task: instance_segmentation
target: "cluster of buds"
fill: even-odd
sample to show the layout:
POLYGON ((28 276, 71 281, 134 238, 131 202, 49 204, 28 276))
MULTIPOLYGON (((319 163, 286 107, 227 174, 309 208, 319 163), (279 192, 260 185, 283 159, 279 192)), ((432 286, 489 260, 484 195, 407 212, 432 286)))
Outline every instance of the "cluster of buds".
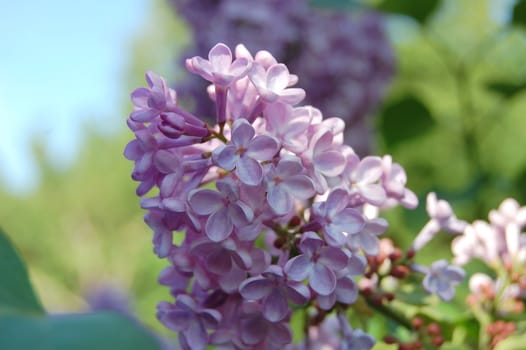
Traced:
POLYGON ((327 322, 336 322, 340 342, 350 349, 366 349, 374 346, 374 340, 362 331, 351 327, 340 306, 352 305, 358 297, 359 289, 356 278, 365 274, 368 257, 377 255, 380 250, 379 236, 387 230, 387 221, 377 216, 380 210, 398 205, 413 209, 417 204, 417 197, 405 187, 407 179, 403 168, 388 156, 360 158, 343 140, 344 122, 337 118, 324 119, 320 111, 310 106, 297 106, 305 96, 304 90, 292 87, 299 79, 267 51, 259 51, 254 56, 242 45, 237 45, 234 57, 226 45, 218 44, 209 51, 208 59, 196 56, 186 61, 187 69, 211 83, 207 91, 215 102, 216 120, 211 124, 180 107, 175 90, 169 88, 165 80, 150 71, 145 76, 149 87, 136 89, 131 96, 135 107, 127 122, 136 138, 126 146, 125 156, 136 163, 131 177, 140 183, 136 190, 146 211, 145 220, 154 233, 153 241, 155 254, 171 263, 160 273, 159 282, 170 289, 175 302, 160 302, 157 316, 168 328, 178 332, 181 345, 186 349, 204 349, 210 344, 229 349, 280 349, 292 343, 290 320, 295 309, 318 310, 306 326, 315 325, 321 330, 327 322), (174 235, 181 235, 180 243, 174 244, 174 235))
MULTIPOLYGON (((204 55, 215 43, 222 41, 231 47, 243 41, 252 52, 264 49, 269 51, 292 70, 302 77, 298 85, 307 91, 306 102, 317 107, 326 115, 336 115, 345 120, 347 128, 345 132, 346 140, 359 155, 369 154, 371 141, 368 116, 377 108, 394 73, 395 60, 393 50, 384 29, 384 20, 380 14, 364 8, 349 12, 314 8, 305 0, 270 0, 254 2, 241 0, 171 0, 178 14, 188 24, 193 36, 192 45, 187 51, 187 56, 204 55), (326 59, 329 51, 331 59, 326 59)), ((196 111, 202 116, 214 116, 200 80, 195 79, 184 80, 181 97, 190 97, 195 103, 196 111)))

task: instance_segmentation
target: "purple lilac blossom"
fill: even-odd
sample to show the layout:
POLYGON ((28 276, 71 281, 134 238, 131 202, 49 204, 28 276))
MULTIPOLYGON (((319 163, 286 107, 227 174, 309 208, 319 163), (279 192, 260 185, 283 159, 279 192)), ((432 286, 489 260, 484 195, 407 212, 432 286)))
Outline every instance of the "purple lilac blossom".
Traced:
MULTIPOLYGON (((183 56, 204 55, 218 42, 224 42, 231 48, 241 42, 246 44, 250 51, 267 50, 301 77, 299 84, 307 93, 307 103, 317 106, 324 114, 338 116, 346 120, 347 126, 345 133, 346 143, 352 146, 358 154, 363 155, 370 153, 372 143, 369 116, 373 113, 383 99, 387 87, 394 74, 395 61, 394 54, 384 29, 384 20, 379 13, 364 9, 348 13, 323 10, 310 7, 307 0, 292 0, 284 2, 279 0, 252 2, 241 0, 212 1, 208 0, 171 0, 177 14, 187 22, 193 35, 192 43, 183 56)), ((205 83, 189 78, 181 84, 179 92, 183 98, 192 100, 198 114, 211 118, 214 112, 205 92, 205 83)))
MULTIPOLYGON (((304 94, 293 87, 299 79, 268 52, 262 50, 253 55, 241 44, 236 47, 234 59, 225 45, 218 44, 210 51, 208 60, 194 57, 189 60, 189 70, 215 82, 209 93, 221 114, 212 125, 179 106, 175 91, 167 89, 163 79, 150 72, 147 76, 148 88, 136 89, 131 98, 135 106, 127 124, 136 136, 125 148, 125 156, 136 163, 131 177, 140 183, 137 193, 141 198, 141 207, 146 210, 145 221, 153 232, 154 253, 170 263, 159 275, 159 283, 170 288, 173 301, 158 304, 158 319, 170 329, 178 332, 182 349, 204 349, 211 343, 225 349, 281 349, 292 341, 289 323, 294 310, 289 304, 301 305, 308 310, 316 304, 328 311, 338 302, 342 305, 355 303, 358 291, 355 278, 365 273, 365 256, 378 253, 378 237, 387 229, 387 222, 381 217, 365 215, 366 208, 380 209, 398 204, 416 206, 416 197, 406 187, 407 178, 402 167, 392 162, 390 156, 360 158, 350 146, 343 144, 344 121, 337 118, 324 119, 322 113, 314 107, 296 105, 304 94), (235 61, 242 67, 251 65, 251 77, 241 75, 235 61), (177 230, 184 239, 175 245, 173 237, 177 230), (255 77, 259 71, 267 80, 263 83, 255 77), (260 236, 268 247, 259 247, 260 236)), ((368 336, 349 327, 342 327, 342 343, 351 349, 368 348, 375 342, 368 336)))
POLYGON ((442 300, 449 301, 454 297, 455 291, 454 287, 463 281, 465 277, 465 273, 463 269, 457 266, 451 265, 444 259, 434 262, 430 267, 426 267, 413 265, 414 270, 425 274, 423 282, 424 289, 428 292, 439 296, 442 300))

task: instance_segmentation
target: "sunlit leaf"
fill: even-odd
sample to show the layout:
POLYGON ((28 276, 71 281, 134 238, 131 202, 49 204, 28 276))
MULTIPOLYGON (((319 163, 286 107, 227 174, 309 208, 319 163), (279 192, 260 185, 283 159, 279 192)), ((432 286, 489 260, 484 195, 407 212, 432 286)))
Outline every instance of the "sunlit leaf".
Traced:
POLYGON ((111 350, 116 349, 139 350, 149 349, 153 350, 161 349, 158 339, 148 332, 135 321, 122 315, 111 313, 91 313, 89 314, 74 314, 50 316, 45 317, 39 316, 8 315, 0 317, 0 349, 62 350, 68 350, 72 349, 79 350, 111 350))
POLYGON ((495 350, 524 350, 525 348, 525 335, 515 335, 507 338, 499 342, 494 349, 495 350))
POLYGON ((407 16, 411 17, 417 21, 421 24, 424 24, 430 17, 438 7, 441 1, 442 0, 384 0, 379 4, 378 9, 385 12, 398 14, 407 16))
POLYGON ((388 105, 384 110, 380 117, 380 130, 387 147, 393 146, 422 135, 433 127, 435 123, 428 108, 416 96, 407 96, 388 105))
POLYGON ((7 313, 26 313, 43 314, 44 311, 32 288, 26 268, 21 258, 5 233, 0 228, 0 276, 2 276, 2 281, 0 284, 0 315, 7 313))

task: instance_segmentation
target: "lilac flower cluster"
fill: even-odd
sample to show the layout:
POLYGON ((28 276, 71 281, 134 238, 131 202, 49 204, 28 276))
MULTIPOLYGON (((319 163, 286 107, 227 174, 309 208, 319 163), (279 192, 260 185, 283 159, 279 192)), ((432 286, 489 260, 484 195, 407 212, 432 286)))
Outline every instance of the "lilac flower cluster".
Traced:
POLYGON ((467 226, 462 234, 455 238, 452 244, 452 250, 455 256, 455 262, 461 265, 467 264, 474 259, 482 260, 495 274, 496 278, 491 277, 484 273, 476 273, 471 276, 469 283, 471 293, 468 302, 472 305, 476 305, 495 310, 500 316, 512 313, 521 313, 525 307, 522 299, 526 298, 526 233, 522 232, 526 226, 526 207, 520 207, 516 200, 510 198, 503 201, 497 210, 489 211, 489 222, 478 220, 467 226))
MULTIPOLYGON (((292 342, 289 322, 296 304, 329 314, 337 305, 351 305, 359 295, 355 277, 364 274, 367 256, 378 253, 379 237, 387 228, 386 220, 365 213, 399 204, 413 209, 417 204, 417 198, 406 186, 405 171, 388 156, 359 158, 351 147, 343 143, 344 122, 337 118, 323 119, 321 112, 312 106, 298 106, 305 96, 304 90, 292 87, 299 79, 267 51, 259 51, 254 56, 242 45, 237 45, 234 56, 226 45, 218 44, 209 51, 208 59, 196 56, 186 61, 186 68, 209 82, 208 93, 215 102, 216 123, 208 123, 180 107, 177 93, 167 86, 166 81, 151 71, 146 74, 147 87, 137 89, 130 95, 135 106, 127 121, 136 138, 125 147, 125 156, 136 163, 131 177, 140 183, 136 193, 142 197, 141 206, 148 211, 144 219, 154 233, 153 240, 155 254, 171 263, 160 273, 159 282, 169 287, 176 302, 163 302, 158 305, 158 317, 168 328, 178 332, 181 346, 186 349, 204 349, 211 343, 223 349, 279 349, 292 342), (185 236, 180 244, 173 244, 176 231, 185 236)), ((346 318, 338 316, 343 339, 350 349, 372 347, 374 340, 360 331, 351 329, 346 318)))
MULTIPOLYGON (((307 91, 307 103, 317 106, 326 115, 340 116, 347 122, 346 141, 360 155, 370 154, 369 124, 366 117, 372 113, 383 97, 385 89, 394 74, 394 55, 383 28, 383 21, 380 14, 365 10, 355 11, 351 14, 311 8, 306 0, 291 0, 287 1, 273 0, 262 1, 226 0, 217 1, 203 0, 171 0, 177 13, 188 23, 193 35, 192 45, 183 56, 204 55, 216 42, 224 42, 231 47, 241 42, 247 43, 249 51, 267 50, 301 76, 300 86, 307 91)), ((204 116, 214 116, 203 85, 198 79, 187 79, 179 88, 181 97, 193 100, 198 114, 204 116)))

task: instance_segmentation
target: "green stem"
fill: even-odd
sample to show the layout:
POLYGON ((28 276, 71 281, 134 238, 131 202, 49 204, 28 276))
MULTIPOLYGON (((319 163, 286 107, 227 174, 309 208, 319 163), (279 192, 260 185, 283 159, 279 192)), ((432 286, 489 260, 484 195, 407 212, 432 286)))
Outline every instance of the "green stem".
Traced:
POLYGON ((405 316, 393 309, 382 303, 375 302, 371 297, 365 296, 362 292, 362 295, 367 303, 369 307, 382 314, 388 318, 392 320, 409 330, 413 329, 410 321, 405 316))

